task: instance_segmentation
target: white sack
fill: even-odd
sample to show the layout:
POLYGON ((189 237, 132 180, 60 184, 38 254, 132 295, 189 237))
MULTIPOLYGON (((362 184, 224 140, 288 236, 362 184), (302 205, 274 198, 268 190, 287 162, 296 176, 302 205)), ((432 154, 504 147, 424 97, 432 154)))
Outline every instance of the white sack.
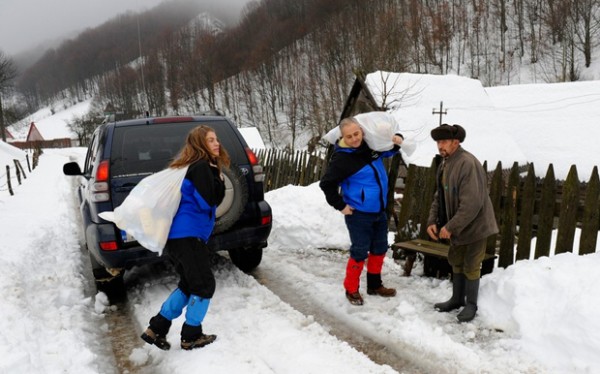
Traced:
POLYGON ((188 167, 178 169, 168 168, 142 179, 131 191, 121 205, 112 212, 103 212, 98 215, 102 218, 113 223, 119 228, 125 231, 132 236, 144 247, 161 255, 167 240, 173 218, 178 209, 181 197, 180 189, 188 167))
MULTIPOLYGON (((386 112, 379 111, 357 114, 355 118, 364 132, 364 139, 368 146, 373 150, 381 152, 389 150, 393 148, 394 144, 392 140, 394 134, 401 133, 398 123, 392 115, 386 112)), ((333 145, 341 136, 341 132, 338 125, 322 137, 333 145)))

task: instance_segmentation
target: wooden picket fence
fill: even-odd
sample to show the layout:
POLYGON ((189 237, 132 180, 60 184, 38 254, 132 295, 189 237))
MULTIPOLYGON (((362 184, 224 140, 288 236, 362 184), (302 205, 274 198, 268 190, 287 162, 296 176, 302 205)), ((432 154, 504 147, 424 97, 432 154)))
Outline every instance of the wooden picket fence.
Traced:
MULTIPOLYGON (((576 166, 572 166, 565 181, 555 179, 553 165, 549 166, 544 178, 536 178, 533 164, 519 166, 516 162, 509 168, 503 168, 499 162, 494 170, 488 172, 488 187, 500 232, 488 239, 487 254, 498 255, 498 266, 506 267, 518 260, 535 258, 573 251, 581 255, 595 252, 600 222, 600 185, 597 166, 593 170, 588 182, 579 182, 576 166), (575 228, 581 228, 578 248, 574 248, 575 228), (558 230, 555 247, 551 248, 553 230, 558 230), (535 247, 530 246, 535 236, 535 247)), ((430 167, 409 166, 405 172, 399 172, 405 184, 400 188, 395 188, 395 192, 403 194, 398 208, 392 196, 388 197, 389 214, 394 216, 397 231, 396 242, 414 239, 428 239, 426 232, 426 223, 435 188, 436 165, 434 160, 430 167)), ((265 171, 265 192, 289 185, 305 186, 320 180, 327 166, 325 153, 298 151, 291 153, 285 150, 264 149, 255 151, 265 171)), ((386 161, 390 178, 390 191, 393 190, 399 167, 403 166, 401 160, 394 158, 386 161)))
MULTIPOLYGON (((575 252, 581 255, 595 253, 598 233, 600 226, 600 187, 598 168, 594 167, 590 180, 584 184, 579 181, 576 166, 572 166, 565 181, 555 180, 553 165, 549 166, 546 175, 543 179, 536 178, 533 164, 519 167, 516 163, 509 169, 503 169, 499 162, 496 169, 489 173, 489 190, 500 232, 488 239, 487 252, 498 256, 498 266, 506 267, 518 260, 536 258, 567 252, 575 252), (574 250, 575 228, 581 228, 579 247, 574 250), (557 229, 556 244, 552 252, 551 244, 552 232, 557 229), (532 237, 536 237, 535 248, 531 247, 532 237)), ((426 224, 435 188, 436 169, 434 161, 430 167, 419 167, 411 165, 408 169, 398 221, 397 241, 409 240, 417 238, 428 239, 426 232, 426 224)))
POLYGON ((288 185, 306 186, 319 180, 324 172, 326 167, 325 154, 318 152, 297 151, 292 153, 286 150, 270 149, 262 149, 255 152, 263 167, 265 175, 264 187, 266 192, 288 185))

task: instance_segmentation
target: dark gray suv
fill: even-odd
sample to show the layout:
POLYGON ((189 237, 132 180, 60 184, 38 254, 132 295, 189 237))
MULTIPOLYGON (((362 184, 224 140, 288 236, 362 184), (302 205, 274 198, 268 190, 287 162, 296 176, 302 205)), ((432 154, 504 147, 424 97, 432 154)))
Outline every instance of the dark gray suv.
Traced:
POLYGON ((123 272, 135 266, 163 260, 157 254, 142 247, 131 237, 111 223, 100 218, 97 213, 112 211, 121 204, 136 184, 145 177, 163 169, 171 162, 184 143, 187 133, 196 126, 207 125, 215 129, 220 142, 230 155, 232 163, 230 169, 225 171, 226 192, 224 200, 217 209, 217 219, 214 232, 208 244, 213 251, 227 250, 233 263, 244 271, 249 271, 258 266, 262 258, 262 249, 267 246, 267 240, 271 230, 271 208, 264 199, 263 181, 264 177, 262 167, 232 121, 224 116, 195 116, 191 117, 145 118, 101 124, 95 131, 85 158, 83 169, 75 162, 66 163, 63 168, 65 175, 80 176, 81 183, 78 189, 84 234, 97 286, 102 290, 123 289, 123 272))

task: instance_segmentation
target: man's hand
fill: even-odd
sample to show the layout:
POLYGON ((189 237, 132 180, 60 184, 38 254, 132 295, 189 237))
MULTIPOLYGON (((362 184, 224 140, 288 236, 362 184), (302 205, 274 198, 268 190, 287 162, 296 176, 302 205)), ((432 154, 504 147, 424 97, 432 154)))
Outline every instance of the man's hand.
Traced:
POLYGON ((342 214, 347 215, 352 215, 353 213, 354 208, 348 205, 346 205, 341 211, 342 214))
POLYGON ((440 231, 439 235, 440 239, 450 239, 452 234, 452 233, 447 230, 445 226, 440 230, 440 231))
POLYGON ((403 141, 403 139, 402 137, 398 135, 394 135, 392 138, 392 141, 394 144, 401 145, 403 141))
POLYGON ((427 232, 430 237, 431 238, 436 241, 440 240, 439 239, 437 235, 438 231, 437 229, 437 225, 433 224, 427 227, 427 232))

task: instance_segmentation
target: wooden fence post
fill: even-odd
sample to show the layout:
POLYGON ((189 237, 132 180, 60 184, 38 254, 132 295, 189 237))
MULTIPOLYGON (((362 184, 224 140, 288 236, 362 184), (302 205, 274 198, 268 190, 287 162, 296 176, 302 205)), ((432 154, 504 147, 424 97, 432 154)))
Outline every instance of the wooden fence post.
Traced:
POLYGON ((29 154, 26 154, 26 159, 28 168, 28 172, 31 173, 31 167, 29 158, 29 154))
POLYGON ((579 252, 580 255, 594 253, 596 249, 597 238, 600 227, 600 183, 598 171, 598 167, 595 166, 586 189, 586 195, 585 199, 580 241, 579 252))
POLYGON ((20 169, 23 177, 25 179, 27 179, 26 174, 20 162, 20 161, 15 159, 14 161, 16 165, 16 167, 20 169))
POLYGON ((562 189, 562 197, 560 207, 560 212, 555 254, 569 252, 573 252, 573 247, 576 224, 577 224, 577 212, 579 204, 580 188, 580 184, 577 171, 576 166, 572 165, 562 189))
POLYGON ((535 257, 536 259, 543 256, 549 256, 550 252, 551 238, 554 220, 554 211, 556 191, 556 183, 552 164, 550 164, 545 178, 543 184, 540 205, 535 253, 535 257))
POLYGON ((531 243, 533 228, 533 218, 535 203, 536 182, 535 177, 534 165, 531 163, 528 167, 528 172, 523 184, 523 188, 520 200, 520 212, 518 220, 519 229, 518 234, 518 238, 516 260, 530 259, 531 250, 531 243))
POLYGON ((415 198, 414 196, 418 180, 417 175, 417 165, 411 164, 408 169, 405 185, 397 227, 396 242, 413 239, 411 233, 414 228, 408 225, 411 217, 415 198))
POLYGON ((14 195, 13 189, 12 188, 10 172, 10 168, 7 164, 6 166, 6 170, 7 182, 8 190, 11 196, 14 195))
POLYGON ((395 221, 397 227, 398 218, 395 212, 394 205, 395 201, 394 197, 396 184, 401 158, 400 154, 396 154, 391 158, 390 165, 388 171, 388 193, 386 197, 387 201, 386 208, 386 214, 389 223, 390 218, 394 218, 394 223, 395 221))
POLYGON ((430 167, 424 170, 422 178, 424 179, 425 183, 421 190, 422 190, 421 198, 423 202, 420 211, 420 227, 419 238, 428 238, 428 234, 426 232, 427 228, 427 224, 429 213, 436 188, 437 164, 434 158, 430 167))
POLYGON ((313 154, 307 152, 305 156, 306 161, 305 174, 305 178, 306 180, 305 185, 309 185, 315 182, 314 167, 314 165, 313 154))
POLYGON ((273 167, 274 175, 273 177, 274 181, 273 185, 273 189, 276 189, 280 187, 280 177, 282 173, 282 166, 281 168, 283 152, 280 150, 276 150, 274 156, 274 160, 273 167))
MULTIPOLYGON (((495 170, 493 174, 492 179, 490 184, 489 193, 493 208, 496 221, 499 228, 501 227, 501 211, 502 189, 503 185, 502 166, 501 162, 498 162, 495 170)), ((486 253, 496 255, 496 241, 499 234, 489 236, 486 248, 486 253)))
POLYGON ((21 175, 20 171, 18 167, 17 160, 13 160, 13 161, 15 165, 15 169, 17 180, 19 185, 21 185, 21 175))
POLYGON ((506 190, 506 196, 505 203, 503 207, 501 238, 498 266, 506 268, 508 266, 514 264, 514 245, 516 222, 516 208, 518 195, 519 179, 518 163, 515 162, 511 170, 506 190))

